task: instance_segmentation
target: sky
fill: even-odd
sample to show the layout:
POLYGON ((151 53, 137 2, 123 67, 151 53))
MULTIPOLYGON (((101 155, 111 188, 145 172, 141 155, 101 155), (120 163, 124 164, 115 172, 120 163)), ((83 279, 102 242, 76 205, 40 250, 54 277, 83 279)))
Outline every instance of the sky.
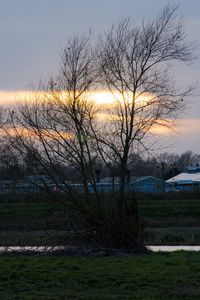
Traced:
MULTIPOLYGON (((75 34, 85 34, 90 29, 96 34, 104 32, 115 22, 128 17, 134 22, 139 22, 142 20, 150 20, 158 15, 166 4, 179 5, 178 14, 184 18, 186 25, 186 30, 188 42, 199 42, 200 18, 200 0, 194 0, 127 0, 27 0, 0 0, 0 39, 1 43, 0 52, 0 100, 5 99, 8 101, 13 97, 13 92, 24 90, 32 83, 56 71, 59 61, 59 54, 65 46, 68 39, 75 34)), ((193 96, 192 102, 182 116, 177 129, 178 134, 166 137, 166 151, 180 153, 190 150, 194 152, 200 153, 200 102, 198 96, 193 96)), ((200 82, 200 46, 197 50, 198 57, 195 63, 191 66, 177 68, 177 81, 180 86, 185 87, 191 83, 200 82)), ((200 89, 197 89, 197 94, 200 93, 200 89)))

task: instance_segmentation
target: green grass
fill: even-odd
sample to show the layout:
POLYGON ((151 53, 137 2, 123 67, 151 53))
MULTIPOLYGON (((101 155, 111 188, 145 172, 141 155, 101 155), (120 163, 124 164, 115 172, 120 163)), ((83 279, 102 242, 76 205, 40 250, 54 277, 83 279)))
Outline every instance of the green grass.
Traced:
POLYGON ((153 227, 157 226, 161 227, 178 226, 178 227, 183 226, 200 226, 200 200, 159 200, 155 201, 149 200, 151 201, 139 201, 139 205, 142 217, 147 227, 153 227))
POLYGON ((62 231, 48 230, 42 231, 37 230, 33 231, 0 231, 0 246, 32 246, 43 246, 64 245, 68 244, 68 242, 72 240, 73 235, 67 231, 62 231))
POLYGON ((179 252, 175 253, 159 253, 147 255, 141 255, 129 257, 81 258, 76 257, 72 258, 60 257, 0 257, 0 299, 21 299, 107 299, 134 299, 153 300, 161 299, 165 300, 182 299, 188 300, 193 299, 200 299, 200 264, 199 253, 189 252, 179 252))
POLYGON ((53 229, 57 228, 62 229, 64 225, 65 219, 65 210, 63 210, 63 205, 59 205, 59 203, 37 202, 23 202, 21 203, 10 203, 6 204, 4 203, 0 204, 0 230, 13 230, 11 229, 20 230, 32 230, 53 229))
MULTIPOLYGON (((66 231, 62 231, 48 230, 42 231, 37 230, 33 231, 0 231, 0 246, 39 246, 43 245, 45 246, 62 245, 66 245, 74 239, 76 240, 76 236, 70 232, 66 231)), ((159 227, 154 227, 152 228, 147 228, 144 241, 146 245, 200 245, 200 227, 167 227, 163 228, 159 227)))
POLYGON ((152 228, 146 228, 145 244, 148 245, 200 245, 200 227, 165 227, 163 228, 159 227, 156 227, 152 228))
MULTIPOLYGON (((0 203, 0 245, 41 245, 62 244, 68 242, 68 235, 67 233, 65 207, 57 202, 28 202, 24 202, 0 203)), ((142 218, 148 233, 145 238, 145 244, 161 245, 165 244, 172 245, 200 245, 200 200, 185 199, 181 200, 140 200, 138 201, 142 218)))
MULTIPOLYGON (((52 203, 44 202, 6 203, 0 203, 0 230, 32 230, 53 229, 64 230, 66 221, 65 216, 65 207, 56 201, 52 203)), ((154 227, 185 226, 200 227, 200 200, 148 200, 150 201, 139 200, 139 205, 142 217, 146 226, 149 227, 154 227)))

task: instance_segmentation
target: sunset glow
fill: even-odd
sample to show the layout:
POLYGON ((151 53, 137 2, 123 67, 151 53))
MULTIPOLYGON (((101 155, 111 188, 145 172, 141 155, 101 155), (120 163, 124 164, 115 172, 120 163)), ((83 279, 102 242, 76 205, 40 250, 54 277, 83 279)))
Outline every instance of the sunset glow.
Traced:
MULTIPOLYGON (((39 96, 39 92, 31 91, 0 91, 0 104, 5 105, 5 104, 7 105, 16 103, 21 102, 30 102, 34 100, 37 94, 37 96, 39 96)), ((41 96, 41 93, 40 94, 41 96)))
MULTIPOLYGON (((132 99, 132 93, 125 93, 124 98, 125 96, 124 100, 122 94, 118 92, 114 92, 114 90, 112 93, 108 91, 98 90, 90 94, 91 100, 93 100, 98 104, 112 104, 117 101, 123 102, 124 101, 127 103, 131 103, 132 99)), ((151 98, 151 96, 147 94, 144 95, 136 97, 136 102, 139 103, 143 104, 148 102, 151 98)))
MULTIPOLYGON (((0 91, 0 104, 4 105, 7 104, 14 104, 20 102, 26 102, 30 103, 36 99, 42 99, 42 93, 34 91, 0 91)), ((97 104, 100 105, 113 104, 116 100, 123 101, 123 100, 119 93, 115 93, 113 94, 107 91, 97 90, 97 91, 89 93, 88 97, 89 101, 93 101, 97 104)), ((176 129, 179 133, 186 132, 191 130, 195 130, 198 128, 197 124, 199 124, 199 120, 180 120, 176 129)), ((152 134, 165 135, 169 135, 170 130, 164 127, 156 125, 151 130, 152 134)), ((152 99, 150 95, 146 95, 144 96, 139 96, 137 99, 137 103, 141 103, 143 105, 152 99)), ((102 111, 96 114, 99 120, 111 120, 103 109, 102 111)), ((65 92, 60 93, 60 98, 64 100, 66 96, 65 92)), ((112 120, 114 117, 112 115, 112 120)))
MULTIPOLYGON (((42 93, 44 92, 36 91, 0 91, 0 104, 8 104, 20 102, 29 102, 34 101, 35 98, 42 98, 42 93)), ((98 90, 93 92, 93 91, 88 92, 87 96, 89 101, 93 101, 97 104, 112 104, 117 101, 123 102, 125 99, 126 103, 130 101, 132 101, 132 97, 130 93, 126 93, 126 96, 124 100, 122 96, 119 92, 111 92, 102 90, 98 90)), ((143 95, 136 98, 136 102, 142 104, 148 102, 151 98, 151 96, 147 94, 143 95)), ((66 98, 66 92, 58 92, 60 99, 64 101, 66 98)))

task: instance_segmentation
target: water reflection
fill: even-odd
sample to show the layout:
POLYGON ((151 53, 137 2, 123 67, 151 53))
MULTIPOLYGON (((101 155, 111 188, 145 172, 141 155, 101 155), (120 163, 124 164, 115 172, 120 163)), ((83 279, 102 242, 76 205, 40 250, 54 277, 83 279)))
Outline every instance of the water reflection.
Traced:
POLYGON ((147 248, 154 252, 162 251, 166 252, 181 251, 179 250, 190 251, 200 251, 200 246, 183 246, 179 245, 181 246, 147 246, 147 248))
MULTIPOLYGON (((0 252, 8 251, 10 252, 15 251, 19 251, 19 252, 23 251, 44 252, 59 250, 66 250, 68 247, 58 246, 54 247, 46 246, 42 246, 38 247, 34 246, 14 247, 15 246, 11 247, 0 247, 0 252)), ((187 251, 200 251, 200 246, 158 246, 154 246, 150 245, 152 246, 147 246, 148 249, 154 252, 160 252, 158 251, 169 252, 178 251, 182 250, 187 251)), ((71 251, 73 247, 70 246, 71 251)))

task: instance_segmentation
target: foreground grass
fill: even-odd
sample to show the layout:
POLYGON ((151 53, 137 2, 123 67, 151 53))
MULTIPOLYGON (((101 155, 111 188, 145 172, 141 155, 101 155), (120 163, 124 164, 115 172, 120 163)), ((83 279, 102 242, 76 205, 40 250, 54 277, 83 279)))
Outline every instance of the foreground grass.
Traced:
POLYGON ((181 251, 174 253, 159 253, 147 255, 141 255, 129 257, 82 258, 76 257, 72 258, 60 257, 0 257, 0 299, 86 299, 144 299, 148 300, 152 299, 161 299, 165 300, 170 299, 200 299, 200 260, 199 253, 181 251))

